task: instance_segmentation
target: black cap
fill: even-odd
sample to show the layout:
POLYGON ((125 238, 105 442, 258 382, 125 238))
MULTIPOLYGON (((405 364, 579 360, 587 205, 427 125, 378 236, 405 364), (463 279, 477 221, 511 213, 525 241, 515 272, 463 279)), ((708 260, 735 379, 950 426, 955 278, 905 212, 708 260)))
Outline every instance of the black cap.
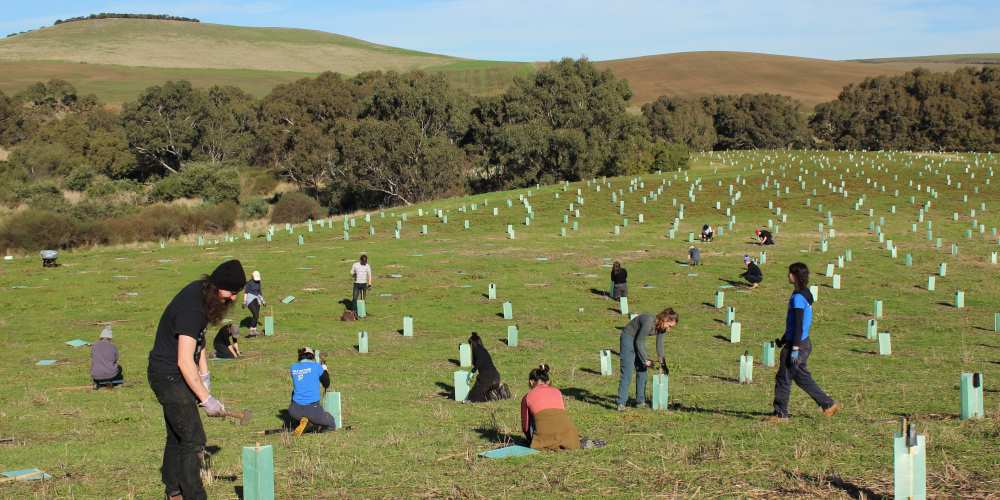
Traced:
POLYGON ((235 293, 240 291, 246 283, 246 276, 242 265, 239 260, 234 259, 225 262, 219 265, 212 273, 209 278, 210 282, 220 289, 235 293))

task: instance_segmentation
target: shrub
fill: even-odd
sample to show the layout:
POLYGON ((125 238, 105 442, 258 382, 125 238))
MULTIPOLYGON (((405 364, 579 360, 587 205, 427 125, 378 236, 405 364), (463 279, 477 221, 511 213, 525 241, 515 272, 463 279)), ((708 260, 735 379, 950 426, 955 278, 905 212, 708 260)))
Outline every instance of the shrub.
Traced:
POLYGON ((319 202, 301 192, 289 192, 283 194, 274 206, 271 217, 271 223, 298 223, 310 219, 318 219, 325 216, 325 212, 319 202))
POLYGON ((240 215, 242 219, 248 220, 265 218, 268 214, 270 207, 266 200, 261 198, 253 198, 240 204, 240 215))
POLYGON ((259 168, 246 168, 241 170, 241 182, 242 186, 241 191, 243 195, 256 196, 260 196, 269 195, 278 187, 279 181, 270 170, 259 168))
POLYGON ((91 184, 95 178, 96 174, 93 169, 87 166, 79 166, 74 168, 64 180, 62 185, 67 189, 75 191, 85 191, 91 184))
POLYGON ((653 148, 654 159, 652 167, 653 170, 672 171, 680 169, 685 170, 689 169, 690 157, 690 149, 685 144, 677 143, 667 143, 663 141, 657 141, 653 148))
POLYGON ((236 170, 232 168, 221 168, 206 164, 190 164, 181 171, 164 178, 155 184, 150 194, 150 199, 154 201, 171 201, 176 199, 200 197, 206 201, 213 203, 219 203, 227 201, 238 202, 240 191, 240 183, 239 176, 236 170))
POLYGON ((94 239, 93 228, 79 223, 67 215, 43 210, 28 209, 16 213, 10 217, 0 230, 0 249, 18 248, 30 251, 35 251, 45 249, 62 249, 74 247, 94 239))

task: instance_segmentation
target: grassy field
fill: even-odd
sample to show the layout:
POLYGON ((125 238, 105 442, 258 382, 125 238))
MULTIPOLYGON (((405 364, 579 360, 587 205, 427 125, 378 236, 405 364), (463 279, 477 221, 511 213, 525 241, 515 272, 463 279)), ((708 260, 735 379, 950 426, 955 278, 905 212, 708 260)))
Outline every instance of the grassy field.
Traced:
MULTIPOLYGON (((129 498, 158 496, 163 433, 160 409, 144 380, 145 361, 161 310, 180 287, 231 256, 262 272, 279 334, 240 343, 252 359, 211 363, 215 394, 231 408, 249 408, 256 417, 248 427, 206 418, 216 480, 208 488, 212 498, 233 498, 241 484, 240 448, 264 442, 274 446, 278 497, 667 497, 892 496, 892 435, 900 415, 912 415, 927 438, 928 491, 932 497, 986 498, 1000 495, 1000 411, 995 380, 1000 379, 1000 334, 992 331, 1000 290, 989 254, 997 249, 997 212, 996 159, 984 156, 760 151, 700 156, 690 173, 643 176, 631 193, 628 178, 446 200, 373 214, 374 238, 361 216, 346 242, 339 217, 330 229, 281 231, 270 245, 263 238, 198 247, 189 239, 158 245, 66 252, 58 269, 42 269, 34 256, 0 264, 5 314, 0 317, 0 347, 11 356, 0 367, 0 439, 0 470, 38 467, 53 475, 50 481, 0 485, 0 498, 129 498), (618 347, 617 329, 627 322, 599 291, 607 289, 610 261, 619 259, 629 271, 631 309, 648 313, 672 305, 682 318, 667 340, 671 411, 612 410, 618 378, 599 376, 598 351, 618 347), (770 410, 774 369, 759 365, 762 343, 781 335, 788 293, 786 265, 799 260, 809 264, 819 287, 810 366, 819 383, 846 408, 828 420, 799 389, 792 390, 792 422, 777 427, 758 420, 770 410), (519 438, 518 407, 529 369, 547 361, 582 434, 608 440, 608 448, 498 461, 477 458, 478 453, 519 438), (277 427, 289 396, 288 367, 302 344, 328 352, 334 388, 342 393, 347 431, 299 437, 256 434, 277 427), (515 400, 467 406, 449 400, 458 345, 474 330, 483 335, 504 379, 518 393, 515 400), (728 343, 723 311, 710 306, 715 292, 741 272, 742 255, 759 253, 748 237, 770 218, 780 225, 776 246, 766 248, 765 282, 757 289, 725 288, 725 300, 743 326, 742 343, 728 343), (113 322, 128 385, 112 392, 76 389, 88 383, 88 351, 63 345, 69 339, 95 340, 103 322, 113 322), (360 323, 339 323, 340 301, 349 295, 349 265, 362 251, 369 254, 377 278, 369 302, 369 318, 360 323), (965 370, 985 373, 987 419, 959 422, 959 375, 965 370), (728 207, 737 218, 734 227, 703 248, 703 268, 684 268, 688 235, 706 223, 726 227, 728 207), (882 357, 864 332, 876 298, 886 303, 879 330, 892 333, 892 356, 882 357), (498 316, 503 300, 511 301, 522 344, 510 349, 501 340, 509 323, 498 316), (834 291, 822 271, 850 248, 854 258, 842 269, 843 289, 834 291), (739 356, 748 350, 757 360, 752 385, 736 384, 739 356), (830 212, 836 234, 821 253, 818 225, 830 212), (912 231, 921 204, 930 201, 926 217, 943 247, 926 239, 926 221, 912 231), (880 225, 900 251, 893 260, 868 224, 880 225), (949 266, 933 293, 922 288, 943 261, 949 266), (371 354, 355 352, 356 332, 369 331, 371 354), (415 317, 415 337, 403 338, 398 332, 405 314, 415 317), (685 206, 675 240, 664 236, 678 212, 672 201, 685 206), (525 227, 521 196, 527 196, 537 217, 525 227), (409 216, 397 241, 391 231, 403 211, 409 216), (952 307, 955 290, 966 290, 966 308, 952 307), (621 190, 626 216, 620 216, 610 194, 621 190), (488 301, 484 295, 490 281, 498 286, 498 300, 488 301), (566 210, 581 191, 580 219, 566 210), (974 218, 987 229, 964 237, 974 218), (436 207, 446 211, 447 225, 429 213, 436 207), (59 359, 56 366, 34 366, 39 359, 59 359), (561 221, 566 215, 580 224, 577 232, 561 221), (516 240, 504 237, 507 223, 514 225, 516 240), (831 191, 843 181, 847 196, 831 191), (630 219, 617 237, 611 229, 630 219), (732 203, 730 184, 741 198, 732 203)), ((239 322, 246 314, 237 307, 230 317, 239 322)))
MULTIPOLYGON (((235 84, 260 97, 276 85, 324 71, 334 71, 349 75, 371 70, 421 70, 443 72, 453 84, 477 96, 501 93, 515 77, 531 75, 537 63, 469 60, 380 45, 336 34, 300 29, 260 28, 168 21, 108 19, 67 23, 0 40, 0 90, 12 94, 35 82, 60 77, 114 105, 133 99, 144 89, 171 79, 187 79, 196 85, 235 84)), ((808 110, 818 103, 835 99, 844 86, 874 76, 903 73, 921 65, 935 71, 952 71, 964 65, 995 61, 996 53, 857 61, 837 61, 741 52, 685 52, 597 62, 600 67, 611 69, 619 77, 628 80, 634 92, 632 105, 636 108, 663 95, 694 97, 716 94, 775 93, 800 99, 808 110)))

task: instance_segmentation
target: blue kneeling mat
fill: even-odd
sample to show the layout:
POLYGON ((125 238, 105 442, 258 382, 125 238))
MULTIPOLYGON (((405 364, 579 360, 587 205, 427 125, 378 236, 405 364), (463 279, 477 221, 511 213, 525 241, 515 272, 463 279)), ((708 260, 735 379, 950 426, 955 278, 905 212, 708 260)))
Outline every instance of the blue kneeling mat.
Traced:
POLYGON ((487 458, 496 459, 525 456, 538 453, 538 450, 518 445, 513 445, 502 448, 481 452, 479 456, 487 458))

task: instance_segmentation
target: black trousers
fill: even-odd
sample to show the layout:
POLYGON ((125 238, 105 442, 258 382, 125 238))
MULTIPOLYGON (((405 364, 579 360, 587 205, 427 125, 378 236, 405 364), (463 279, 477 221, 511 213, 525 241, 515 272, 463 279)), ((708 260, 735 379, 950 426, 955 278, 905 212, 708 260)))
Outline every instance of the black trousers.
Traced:
POLYGON ((500 385, 500 375, 498 371, 479 372, 476 378, 476 380, 467 397, 470 402, 485 402, 490 400, 489 395, 490 390, 500 385))
POLYGON ((149 383, 163 409, 163 413, 166 431, 166 440, 161 471, 162 481, 168 496, 180 493, 185 500, 195 500, 208 499, 199 474, 206 443, 206 437, 199 413, 196 397, 184 381, 181 375, 167 375, 148 373, 149 383))
POLYGON ((118 370, 115 376, 107 379, 93 379, 96 388, 104 386, 112 386, 117 385, 123 383, 123 370, 121 366, 118 366, 118 370))
POLYGON ((824 392, 813 379, 807 367, 807 362, 811 352, 811 343, 808 339, 800 343, 798 367, 794 367, 791 362, 791 345, 786 345, 781 351, 779 368, 775 377, 775 395, 773 403, 774 413, 781 416, 789 417, 788 408, 792 381, 810 396, 821 408, 826 409, 834 404, 833 399, 824 392))
POLYGON ((367 283, 354 283, 353 287, 352 296, 352 305, 355 312, 357 311, 357 302, 359 298, 362 300, 366 300, 366 296, 368 287, 367 283))
POLYGON ((256 328, 258 325, 260 308, 260 304, 258 300, 254 300, 247 306, 252 315, 250 325, 251 328, 256 328))

